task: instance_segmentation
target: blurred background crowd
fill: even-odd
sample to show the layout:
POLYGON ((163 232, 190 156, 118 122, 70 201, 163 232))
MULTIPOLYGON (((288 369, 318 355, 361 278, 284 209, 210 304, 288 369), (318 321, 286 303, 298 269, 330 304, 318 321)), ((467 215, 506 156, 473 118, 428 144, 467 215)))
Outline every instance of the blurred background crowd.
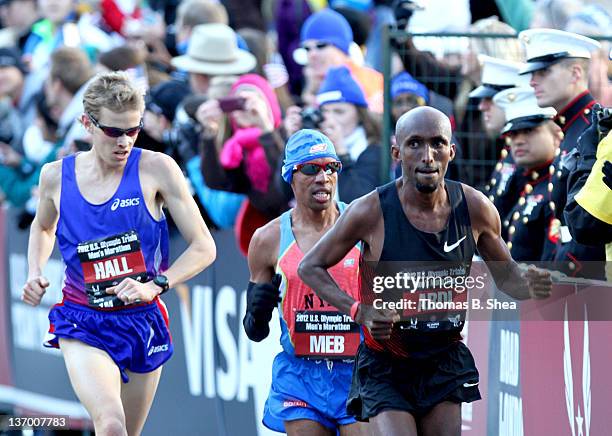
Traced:
MULTIPOLYGON (((77 119, 83 110, 82 95, 92 77, 99 71, 126 70, 143 88, 147 101, 144 124, 135 146, 170 154, 181 166, 208 225, 214 229, 233 229, 243 252, 254 230, 292 206, 291 188, 280 177, 285 141, 300 128, 318 128, 332 140, 343 165, 338 184, 338 199, 349 203, 399 174, 393 164, 385 166, 388 143, 382 132, 390 132, 401 114, 417 106, 432 105, 451 118, 459 158, 450 166, 448 177, 468 183, 486 192, 499 208, 508 241, 512 238, 511 217, 516 215, 525 182, 509 194, 499 186, 513 187, 524 172, 509 158, 508 135, 501 131, 508 120, 494 93, 519 83, 498 83, 503 76, 492 72, 486 83, 486 57, 520 64, 528 59, 517 33, 533 27, 565 30, 599 39, 602 45, 591 53, 587 85, 591 95, 604 107, 612 106, 612 66, 609 59, 612 22, 612 1, 577 0, 223 0, 0 0, 0 197, 3 204, 19 210, 20 227, 27 230, 37 206, 37 185, 41 167, 47 162, 91 148, 90 139, 77 119), (389 41, 384 29, 396 29, 389 41), (481 92, 485 85, 496 92, 481 92), (385 102, 385 82, 390 92, 385 102)), ((539 260, 543 249, 525 254, 527 260, 539 260)), ((546 231, 543 223, 536 230, 543 237, 546 231)), ((555 158, 553 149, 544 169, 555 158)))

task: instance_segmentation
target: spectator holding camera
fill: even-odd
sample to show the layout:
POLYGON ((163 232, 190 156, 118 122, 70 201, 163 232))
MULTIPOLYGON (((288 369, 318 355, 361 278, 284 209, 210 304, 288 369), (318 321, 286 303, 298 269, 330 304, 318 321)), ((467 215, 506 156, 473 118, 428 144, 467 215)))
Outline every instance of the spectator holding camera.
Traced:
POLYGON ((268 83, 260 75, 250 74, 241 77, 234 85, 230 95, 237 98, 236 110, 232 111, 229 116, 234 134, 224 143, 220 156, 220 160, 224 168, 228 170, 236 169, 244 163, 244 171, 254 189, 261 192, 267 192, 272 171, 279 159, 282 145, 269 149, 267 157, 262 144, 259 139, 263 135, 269 135, 280 126, 281 118, 280 107, 274 92, 268 83))
POLYGON ((273 90, 266 80, 259 76, 250 74, 242 76, 232 85, 228 97, 208 100, 197 109, 196 117, 203 127, 203 135, 201 151, 201 171, 206 185, 213 190, 221 190, 246 195, 247 201, 243 202, 237 215, 234 229, 240 250, 246 255, 250 240, 255 230, 288 209, 289 196, 275 183, 270 183, 277 168, 281 166, 284 143, 279 130, 281 119, 280 108, 273 90))
POLYGON ((164 152, 172 157, 177 161, 191 183, 197 199, 202 207, 201 211, 206 223, 211 227, 222 228, 233 227, 237 211, 244 199, 242 195, 210 189, 205 183, 202 176, 199 148, 203 128, 195 117, 197 109, 207 98, 201 95, 190 95, 189 85, 177 80, 171 80, 159 84, 150 89, 145 100, 146 104, 143 131, 137 141, 137 146, 151 150, 164 152), (143 132, 146 135, 141 138, 143 132))
POLYGON ((252 207, 261 215, 262 221, 267 221, 279 215, 288 208, 288 199, 271 180, 280 164, 284 147, 284 142, 280 132, 281 116, 280 108, 273 90, 265 79, 255 74, 248 74, 240 77, 232 86, 229 97, 208 100, 198 108, 196 115, 204 129, 202 147, 202 172, 207 186, 214 189, 246 194, 252 207))

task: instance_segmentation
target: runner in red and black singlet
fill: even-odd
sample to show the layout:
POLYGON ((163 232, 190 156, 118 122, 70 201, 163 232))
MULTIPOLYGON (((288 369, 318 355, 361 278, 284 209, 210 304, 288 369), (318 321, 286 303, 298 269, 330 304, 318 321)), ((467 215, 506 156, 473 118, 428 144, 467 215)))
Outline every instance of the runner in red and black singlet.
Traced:
MULTIPOLYGON (((413 317, 404 310, 397 311, 388 307, 376 307, 368 301, 355 301, 325 271, 340 259, 359 241, 363 243, 362 264, 368 266, 364 281, 384 275, 419 272, 429 277, 440 273, 457 283, 468 274, 475 247, 486 261, 498 287, 516 298, 544 298, 550 295, 551 285, 550 274, 533 267, 523 273, 512 259, 500 235, 500 220, 496 209, 486 197, 469 186, 444 180, 448 164, 455 154, 455 146, 450 142, 451 128, 449 119, 437 109, 419 106, 398 119, 396 130, 397 145, 392 148, 393 157, 401 163, 402 177, 352 203, 335 225, 304 258, 299 269, 300 277, 324 299, 344 313, 352 313, 356 322, 362 325, 368 341, 360 346, 353 371, 353 382, 347 407, 359 420, 369 420, 371 433, 386 436, 427 434, 460 436, 461 430, 461 403, 479 399, 478 374, 471 353, 459 339, 464 320, 462 309, 454 312, 426 312, 413 317)), ((411 289, 398 290, 400 294, 439 299, 460 303, 464 298, 455 287, 444 295, 440 289, 416 286, 411 289)), ((383 300, 395 302, 398 291, 384 290, 378 294, 383 300)), ((361 285, 361 296, 374 299, 368 291, 372 283, 361 285)))

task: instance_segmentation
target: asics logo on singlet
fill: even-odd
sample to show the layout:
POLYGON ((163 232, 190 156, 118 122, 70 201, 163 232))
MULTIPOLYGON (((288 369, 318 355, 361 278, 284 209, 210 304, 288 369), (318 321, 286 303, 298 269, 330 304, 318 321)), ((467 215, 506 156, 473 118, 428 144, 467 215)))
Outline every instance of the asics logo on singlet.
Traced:
POLYGON ((465 236, 461 238, 456 242, 450 245, 448 245, 448 241, 445 241, 444 248, 444 252, 448 253, 449 252, 453 250, 460 245, 460 243, 467 237, 465 236))
POLYGON ((137 197, 135 198, 121 199, 117 198, 114 200, 111 206, 111 210, 114 211, 118 209, 116 208, 121 208, 133 206, 138 206, 141 199, 137 197))

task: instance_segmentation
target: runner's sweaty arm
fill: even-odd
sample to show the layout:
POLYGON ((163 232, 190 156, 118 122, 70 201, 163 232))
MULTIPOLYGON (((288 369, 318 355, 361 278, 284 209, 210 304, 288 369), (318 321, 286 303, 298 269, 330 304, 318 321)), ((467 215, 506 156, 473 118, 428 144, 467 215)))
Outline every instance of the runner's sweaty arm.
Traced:
MULTIPOLYGON (((162 153, 148 152, 144 150, 142 154, 140 166, 142 186, 147 187, 144 195, 150 195, 158 208, 165 206, 172 217, 181 235, 188 244, 187 248, 172 264, 163 274, 167 277, 170 288, 189 279, 210 265, 216 257, 216 247, 213 239, 184 181, 184 176, 177 163, 169 156, 162 153)), ((160 288, 151 281, 142 284, 132 279, 125 279, 119 285, 107 289, 107 293, 115 293, 118 297, 127 292, 131 292, 138 287, 146 287, 153 290, 149 294, 140 297, 142 301, 149 301, 161 292, 160 288)))
MULTIPOLYGON (((327 268, 337 263, 359 239, 365 242, 364 255, 367 260, 378 260, 381 248, 379 241, 384 239, 384 230, 380 204, 377 193, 373 192, 353 202, 331 230, 308 253, 300 265, 299 273, 304 282, 314 289, 320 297, 348 314, 354 301, 339 288, 327 272, 327 268)), ((498 213, 490 201, 480 193, 472 188, 464 185, 464 190, 468 204, 474 237, 482 257, 486 260, 498 287, 516 299, 537 298, 547 298, 550 294, 550 277, 548 273, 531 269, 524 274, 512 258, 500 234, 501 225, 498 213)), ((357 318, 361 318, 363 310, 359 310, 357 318)), ((362 319, 356 322, 364 323, 362 319)))
POLYGON ((501 238, 501 224, 499 215, 493 204, 480 192, 466 185, 463 185, 465 195, 468 205, 474 236, 480 256, 485 260, 498 288, 510 296, 519 300, 531 298, 539 299, 549 297, 551 292, 551 277, 549 272, 531 267, 523 272, 512 258, 507 246, 501 238))

